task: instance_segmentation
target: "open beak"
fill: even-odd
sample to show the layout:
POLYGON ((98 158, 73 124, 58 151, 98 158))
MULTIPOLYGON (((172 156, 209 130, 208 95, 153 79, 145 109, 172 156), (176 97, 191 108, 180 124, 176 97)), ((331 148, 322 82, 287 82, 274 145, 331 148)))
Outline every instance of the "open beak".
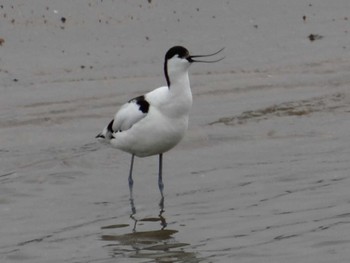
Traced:
POLYGON ((214 63, 222 60, 226 57, 219 58, 221 59, 206 61, 208 60, 197 60, 192 58, 207 57, 213 56, 219 53, 225 49, 223 48, 220 49, 220 50, 214 53, 206 55, 197 55, 189 56, 187 59, 188 61, 192 63, 194 62, 209 63, 214 63))

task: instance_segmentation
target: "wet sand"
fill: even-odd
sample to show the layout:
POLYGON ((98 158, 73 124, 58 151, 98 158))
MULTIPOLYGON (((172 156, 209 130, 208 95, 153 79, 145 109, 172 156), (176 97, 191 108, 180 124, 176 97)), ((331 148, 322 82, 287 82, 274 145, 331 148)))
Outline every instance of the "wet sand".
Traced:
POLYGON ((348 0, 296 2, 271 0, 232 2, 191 1, 188 5, 167 1, 146 1, 118 3, 111 1, 61 2, 50 0, 15 1, 0 5, 1 64, 0 69, 0 262, 301 262, 348 262, 350 235, 349 191, 350 181, 349 147, 350 77, 348 0), (157 185, 157 157, 136 159, 134 169, 134 201, 130 203, 127 179, 130 155, 97 143, 94 137, 109 120, 119 106, 127 100, 166 83, 162 75, 163 55, 168 48, 178 44, 186 46, 192 53, 208 53, 225 46, 225 60, 215 64, 191 66, 191 75, 194 103, 190 118, 190 128, 184 140, 164 157, 165 209, 159 208, 160 196, 157 185))

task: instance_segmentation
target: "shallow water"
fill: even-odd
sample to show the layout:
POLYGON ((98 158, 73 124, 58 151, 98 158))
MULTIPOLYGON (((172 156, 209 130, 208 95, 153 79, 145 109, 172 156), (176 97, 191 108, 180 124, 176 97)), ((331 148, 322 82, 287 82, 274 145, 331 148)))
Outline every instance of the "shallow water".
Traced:
MULTIPOLYGON (((290 94, 288 101, 270 105, 271 94, 279 93, 277 84, 263 91, 266 95, 262 98, 260 89, 233 92, 225 96, 218 109, 234 109, 219 117, 207 111, 205 106, 223 96, 203 90, 197 94, 191 126, 186 138, 176 149, 165 155, 164 181, 165 189, 164 212, 159 205, 160 195, 157 185, 157 157, 135 160, 134 206, 130 203, 127 182, 127 173, 130 159, 128 155, 99 144, 93 140, 96 118, 87 119, 87 129, 76 126, 81 133, 72 135, 76 122, 69 120, 55 125, 53 143, 47 133, 52 124, 5 123, 2 132, 10 136, 20 130, 32 135, 31 139, 43 142, 30 147, 31 141, 24 141, 25 147, 10 144, 1 150, 2 173, 0 179, 1 220, 2 224, 1 255, 4 262, 113 262, 123 260, 134 262, 246 262, 264 261, 282 262, 329 262, 336 258, 340 262, 347 262, 349 241, 347 232, 350 215, 348 211, 349 163, 348 126, 347 115, 350 109, 347 79, 342 83, 329 89, 320 87, 295 85, 291 81, 286 92, 290 94), (238 110, 241 106, 239 102, 234 107, 229 97, 247 97, 258 102, 252 111, 238 110), (57 143, 58 132, 66 133, 69 142, 62 137, 57 143), (305 90, 304 96, 299 95, 301 90, 305 90)), ((46 118, 57 118, 69 113, 53 111, 46 118)), ((271 72, 271 78, 279 78, 279 73, 271 72)), ((54 104, 45 105, 46 109, 58 107, 54 104)), ((247 78, 255 77, 253 73, 248 73, 247 78)), ((34 114, 40 114, 40 105, 34 114)), ((77 115, 84 110, 77 109, 77 115)), ((30 117, 28 112, 23 118, 30 117)))
MULTIPOLYGON (((23 13, 12 11, 12 7, 4 4, 1 15, 14 16, 17 22, 4 24, 4 44, 0 48, 3 55, 0 106, 0 256, 1 262, 285 262, 348 262, 350 237, 349 186, 349 131, 350 93, 349 60, 345 49, 332 46, 331 32, 339 45, 345 45, 343 7, 348 3, 341 1, 323 8, 314 3, 310 8, 319 24, 294 22, 293 17, 301 18, 306 7, 290 3, 292 11, 282 18, 277 16, 280 28, 265 18, 269 10, 257 9, 233 23, 238 33, 246 32, 245 38, 234 38, 231 26, 225 27, 221 21, 231 16, 223 1, 211 9, 209 1, 196 9, 196 3, 186 11, 171 5, 168 10, 160 3, 154 3, 132 19, 117 21, 108 16, 112 3, 91 2, 96 9, 81 8, 110 22, 103 25, 97 20, 87 20, 82 14, 69 12, 70 5, 54 6, 52 1, 42 1, 50 7, 38 9, 34 16, 17 0, 13 7, 23 13), (162 204, 157 184, 157 157, 134 159, 134 199, 130 200, 127 178, 131 156, 95 142, 94 137, 123 102, 162 83, 159 70, 163 56, 155 57, 168 43, 160 40, 166 32, 161 30, 144 43, 136 42, 138 46, 125 46, 125 42, 137 37, 131 31, 144 32, 133 19, 158 27, 162 16, 156 12, 154 21, 147 15, 152 10, 169 11, 174 22, 178 16, 189 28, 177 29, 176 33, 192 31, 197 38, 209 29, 224 35, 222 42, 235 42, 243 50, 238 55, 230 45, 225 51, 226 59, 221 63, 193 68, 191 75, 194 98, 189 131, 181 144, 164 156, 165 199, 162 204), (283 33, 287 25, 302 26, 306 32, 321 32, 325 37, 310 43, 283 33), (108 35, 116 25, 125 38, 113 46, 108 44, 117 37, 108 35), (200 14, 210 14, 211 20, 202 27, 191 23, 193 17, 206 21, 200 14), (264 25, 274 26, 275 34, 269 35, 271 28, 263 33, 273 39, 260 38, 264 25), (248 49, 244 43, 250 38, 257 40, 248 49), (62 11, 68 19, 62 30, 61 23, 62 11), (111 53, 116 49, 118 58, 112 64, 111 53), (50 24, 46 25, 41 21, 43 13, 50 24), (35 62, 42 49, 41 63, 35 62), (12 55, 16 50, 23 57, 12 55), (223 9, 222 17, 215 13, 223 9), (11 35, 16 41, 11 45, 11 35), (258 23, 258 29, 251 24, 258 23), (312 54, 306 55, 308 48, 312 54)), ((123 4, 124 19, 140 7, 123 4)), ((201 40, 190 39, 188 43, 207 51, 201 40)), ((238 11, 251 6, 248 2, 237 4, 238 11)), ((218 44, 210 42, 212 34, 205 37, 213 51, 218 44)), ((273 11, 285 10, 283 6, 274 5, 273 11)), ((172 41, 182 43, 180 36, 172 41)))

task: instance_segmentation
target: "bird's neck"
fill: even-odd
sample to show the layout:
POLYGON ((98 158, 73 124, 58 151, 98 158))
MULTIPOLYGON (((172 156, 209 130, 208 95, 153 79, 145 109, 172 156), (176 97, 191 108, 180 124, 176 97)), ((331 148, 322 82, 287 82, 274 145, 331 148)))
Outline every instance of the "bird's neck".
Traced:
POLYGON ((170 79, 170 86, 168 86, 170 93, 176 96, 185 96, 191 94, 190 84, 188 72, 187 71, 179 73, 169 75, 170 79))
POLYGON ((188 73, 188 69, 179 66, 173 65, 169 69, 166 61, 164 67, 164 71, 169 91, 168 95, 168 99, 164 107, 164 111, 168 111, 165 109, 169 109, 168 114, 177 116, 188 115, 189 112, 192 105, 192 93, 191 93, 189 77, 188 73))
POLYGON ((175 114, 177 116, 183 116, 188 115, 192 105, 192 94, 189 79, 188 73, 187 71, 175 77, 171 78, 171 74, 170 76, 171 84, 169 88, 169 99, 167 103, 167 108, 171 109, 171 115, 175 114))

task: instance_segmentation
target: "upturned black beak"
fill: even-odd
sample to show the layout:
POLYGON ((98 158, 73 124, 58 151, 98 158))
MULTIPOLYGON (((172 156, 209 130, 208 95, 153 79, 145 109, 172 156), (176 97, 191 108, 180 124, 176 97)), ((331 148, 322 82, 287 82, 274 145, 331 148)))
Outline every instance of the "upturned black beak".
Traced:
POLYGON ((208 63, 214 63, 222 60, 226 57, 219 58, 221 59, 207 61, 205 60, 197 60, 192 58, 207 57, 213 56, 219 53, 225 49, 223 48, 220 49, 220 50, 214 53, 206 55, 196 55, 190 56, 186 59, 191 63, 195 62, 208 63))

